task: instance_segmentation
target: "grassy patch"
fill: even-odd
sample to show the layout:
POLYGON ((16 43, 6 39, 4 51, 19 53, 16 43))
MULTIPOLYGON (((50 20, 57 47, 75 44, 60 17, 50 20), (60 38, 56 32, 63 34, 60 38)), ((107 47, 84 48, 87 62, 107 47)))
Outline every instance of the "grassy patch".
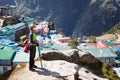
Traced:
POLYGON ((106 64, 103 64, 102 71, 104 76, 110 80, 120 80, 120 79, 117 75, 115 71, 111 68, 112 67, 106 64))

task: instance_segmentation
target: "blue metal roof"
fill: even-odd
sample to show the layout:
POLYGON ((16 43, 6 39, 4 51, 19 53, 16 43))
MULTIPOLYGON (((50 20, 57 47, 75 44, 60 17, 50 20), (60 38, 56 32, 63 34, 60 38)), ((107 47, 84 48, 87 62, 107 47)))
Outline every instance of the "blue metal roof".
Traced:
POLYGON ((51 34, 50 36, 49 34, 50 39, 58 38, 62 38, 63 37, 59 34, 51 34))
POLYGON ((120 47, 117 47, 116 50, 119 51, 120 51, 120 47))
POLYGON ((16 42, 6 39, 0 39, 0 44, 8 46, 17 46, 18 44, 16 42))

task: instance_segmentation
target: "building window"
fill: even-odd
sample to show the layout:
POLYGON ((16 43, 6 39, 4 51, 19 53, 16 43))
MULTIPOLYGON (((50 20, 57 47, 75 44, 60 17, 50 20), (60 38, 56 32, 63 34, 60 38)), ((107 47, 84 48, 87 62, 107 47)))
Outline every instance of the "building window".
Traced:
POLYGON ((106 58, 105 61, 106 63, 110 63, 110 59, 108 58, 106 58))
POLYGON ((6 65, 7 63, 7 62, 3 60, 4 61, 0 61, 1 66, 2 65, 6 65))
POLYGON ((6 61, 7 65, 11 65, 11 61, 6 61))
POLYGON ((3 72, 7 72, 7 67, 3 67, 3 72))
POLYGON ((4 66, 11 65, 11 62, 9 61, 2 60, 1 62, 0 60, 0 65, 4 66))

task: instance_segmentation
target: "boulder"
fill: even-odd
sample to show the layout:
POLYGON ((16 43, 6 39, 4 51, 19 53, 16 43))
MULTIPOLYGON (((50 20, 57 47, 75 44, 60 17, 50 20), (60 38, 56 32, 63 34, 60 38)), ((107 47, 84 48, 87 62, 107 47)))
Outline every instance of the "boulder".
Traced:
POLYGON ((70 49, 72 50, 64 51, 56 51, 58 50, 54 51, 56 50, 52 51, 53 50, 49 51, 46 51, 42 52, 42 58, 46 60, 65 60, 66 61, 75 63, 79 65, 79 64, 88 63, 93 63, 97 64, 98 63, 102 64, 102 62, 93 56, 91 54, 80 51, 76 49, 70 49))
POLYGON ((79 58, 86 54, 87 54, 89 53, 85 53, 81 51, 79 51, 76 49, 71 49, 67 51, 60 51, 54 50, 46 51, 42 52, 42 58, 46 60, 64 60, 70 62, 78 62, 79 58))
POLYGON ((42 51, 42 56, 41 57, 45 60, 64 60, 68 61, 69 59, 70 58, 61 52, 57 51, 44 51, 43 53, 42 51))
POLYGON ((74 63, 78 65, 86 66, 90 69, 91 69, 95 70, 93 72, 98 74, 102 74, 102 67, 103 63, 99 60, 93 56, 91 54, 80 51, 75 49, 70 49, 72 50, 64 51, 46 51, 42 53, 42 58, 46 60, 63 60, 74 63))

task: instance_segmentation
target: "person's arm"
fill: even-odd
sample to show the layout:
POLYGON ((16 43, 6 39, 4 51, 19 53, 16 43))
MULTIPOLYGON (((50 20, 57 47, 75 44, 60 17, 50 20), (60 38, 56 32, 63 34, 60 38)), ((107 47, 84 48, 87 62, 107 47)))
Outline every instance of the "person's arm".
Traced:
POLYGON ((30 43, 34 43, 33 40, 33 34, 30 34, 30 43))

